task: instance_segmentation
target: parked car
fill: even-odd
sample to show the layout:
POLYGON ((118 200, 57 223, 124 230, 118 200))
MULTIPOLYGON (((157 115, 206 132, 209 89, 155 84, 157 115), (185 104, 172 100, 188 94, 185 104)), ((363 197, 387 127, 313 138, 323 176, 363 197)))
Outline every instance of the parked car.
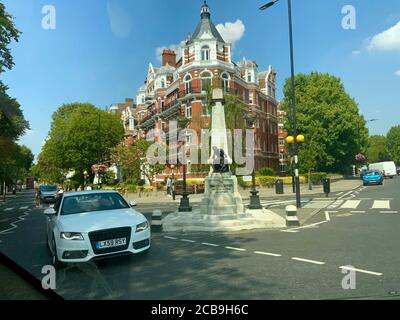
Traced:
POLYGON ((383 185, 383 181, 384 179, 382 173, 378 171, 368 171, 364 173, 363 178, 363 185, 366 186, 372 184, 374 184, 383 185))
POLYGON ((145 216, 133 209, 133 204, 128 204, 122 196, 116 191, 103 191, 97 190, 68 193, 64 193, 57 201, 53 208, 49 208, 44 212, 47 217, 47 243, 51 253, 54 266, 61 267, 68 263, 82 263, 95 259, 127 254, 135 254, 149 251, 151 233, 149 224, 145 216))
POLYGON ((40 202, 43 203, 55 203, 57 199, 59 194, 59 190, 57 185, 41 185, 39 188, 39 192, 40 202))
POLYGON ((387 162, 374 163, 369 165, 369 170, 378 171, 382 172, 384 177, 388 177, 392 179, 393 177, 397 175, 397 172, 395 164, 393 161, 385 161, 387 162))
POLYGON ((396 171, 397 169, 397 175, 400 175, 400 167, 397 167, 396 171))

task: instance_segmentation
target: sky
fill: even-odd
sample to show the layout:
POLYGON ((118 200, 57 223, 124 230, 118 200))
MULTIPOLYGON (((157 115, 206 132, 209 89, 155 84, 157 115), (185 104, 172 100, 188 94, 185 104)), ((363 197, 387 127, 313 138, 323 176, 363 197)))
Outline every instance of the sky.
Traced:
MULTIPOLYGON (((2 79, 10 88, 8 93, 19 101, 32 129, 20 140, 20 144, 26 144, 37 156, 50 128, 52 115, 62 103, 89 102, 101 108, 135 97, 138 88, 143 84, 149 63, 159 65, 161 48, 175 48, 193 32, 200 19, 201 0, 143 0, 0 0, 15 18, 15 24, 22 33, 19 42, 11 44, 15 67, 2 75, 2 79)), ((400 0, 292 0, 295 65, 295 73, 327 72, 341 78, 346 90, 358 103, 362 114, 367 120, 379 119, 368 123, 370 134, 386 134, 390 127, 400 124, 400 0)), ((225 40, 232 42, 234 60, 248 59, 257 61, 260 71, 266 70, 270 64, 278 71, 277 99, 283 99, 282 85, 290 73, 287 1, 281 0, 265 12, 257 9, 268 0, 209 0, 212 18, 225 40)))

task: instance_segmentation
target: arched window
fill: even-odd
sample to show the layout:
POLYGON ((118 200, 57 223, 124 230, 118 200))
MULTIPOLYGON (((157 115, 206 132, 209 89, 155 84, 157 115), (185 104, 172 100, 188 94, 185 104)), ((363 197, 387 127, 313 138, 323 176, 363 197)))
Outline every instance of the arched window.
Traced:
POLYGON ((209 46, 206 45, 201 48, 201 59, 202 61, 206 61, 210 60, 210 50, 209 46))
POLYGON ((190 75, 188 75, 184 78, 185 90, 185 94, 188 94, 192 92, 192 86, 191 81, 192 79, 190 75))
POLYGON ((225 73, 224 72, 221 76, 221 82, 223 90, 225 93, 229 92, 229 76, 225 73))
POLYGON ((206 71, 201 74, 201 82, 202 88, 201 86, 202 92, 208 92, 206 91, 211 90, 211 86, 212 76, 210 72, 206 71))

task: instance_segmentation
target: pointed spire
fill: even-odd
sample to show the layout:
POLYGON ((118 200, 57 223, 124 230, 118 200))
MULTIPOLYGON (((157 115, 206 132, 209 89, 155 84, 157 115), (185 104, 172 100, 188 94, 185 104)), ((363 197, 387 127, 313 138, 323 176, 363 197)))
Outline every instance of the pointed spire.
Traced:
POLYGON ((204 1, 204 3, 201 8, 201 18, 204 19, 210 19, 211 16, 210 9, 206 1, 204 1))

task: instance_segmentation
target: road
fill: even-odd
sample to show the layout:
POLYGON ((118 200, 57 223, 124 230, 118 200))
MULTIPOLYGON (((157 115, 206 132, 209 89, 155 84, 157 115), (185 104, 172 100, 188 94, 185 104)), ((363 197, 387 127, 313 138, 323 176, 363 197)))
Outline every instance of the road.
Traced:
MULTIPOLYGON (((361 187, 354 191, 343 193, 338 200, 314 199, 306 204, 312 208, 321 208, 320 212, 309 221, 308 225, 297 228, 273 231, 239 232, 233 234, 217 233, 154 233, 152 248, 148 256, 136 256, 105 260, 81 265, 72 265, 57 273, 57 293, 68 299, 216 299, 323 299, 398 298, 400 294, 400 276, 398 272, 400 257, 398 252, 400 217, 400 177, 392 180, 385 180, 384 186, 361 187), (342 270, 354 270, 356 289, 343 290, 342 281, 347 274, 342 270)), ((42 209, 33 207, 33 194, 26 193, 0 206, 0 250, 38 278, 42 277, 41 271, 43 266, 50 263, 50 256, 45 243, 45 219, 42 209)))

